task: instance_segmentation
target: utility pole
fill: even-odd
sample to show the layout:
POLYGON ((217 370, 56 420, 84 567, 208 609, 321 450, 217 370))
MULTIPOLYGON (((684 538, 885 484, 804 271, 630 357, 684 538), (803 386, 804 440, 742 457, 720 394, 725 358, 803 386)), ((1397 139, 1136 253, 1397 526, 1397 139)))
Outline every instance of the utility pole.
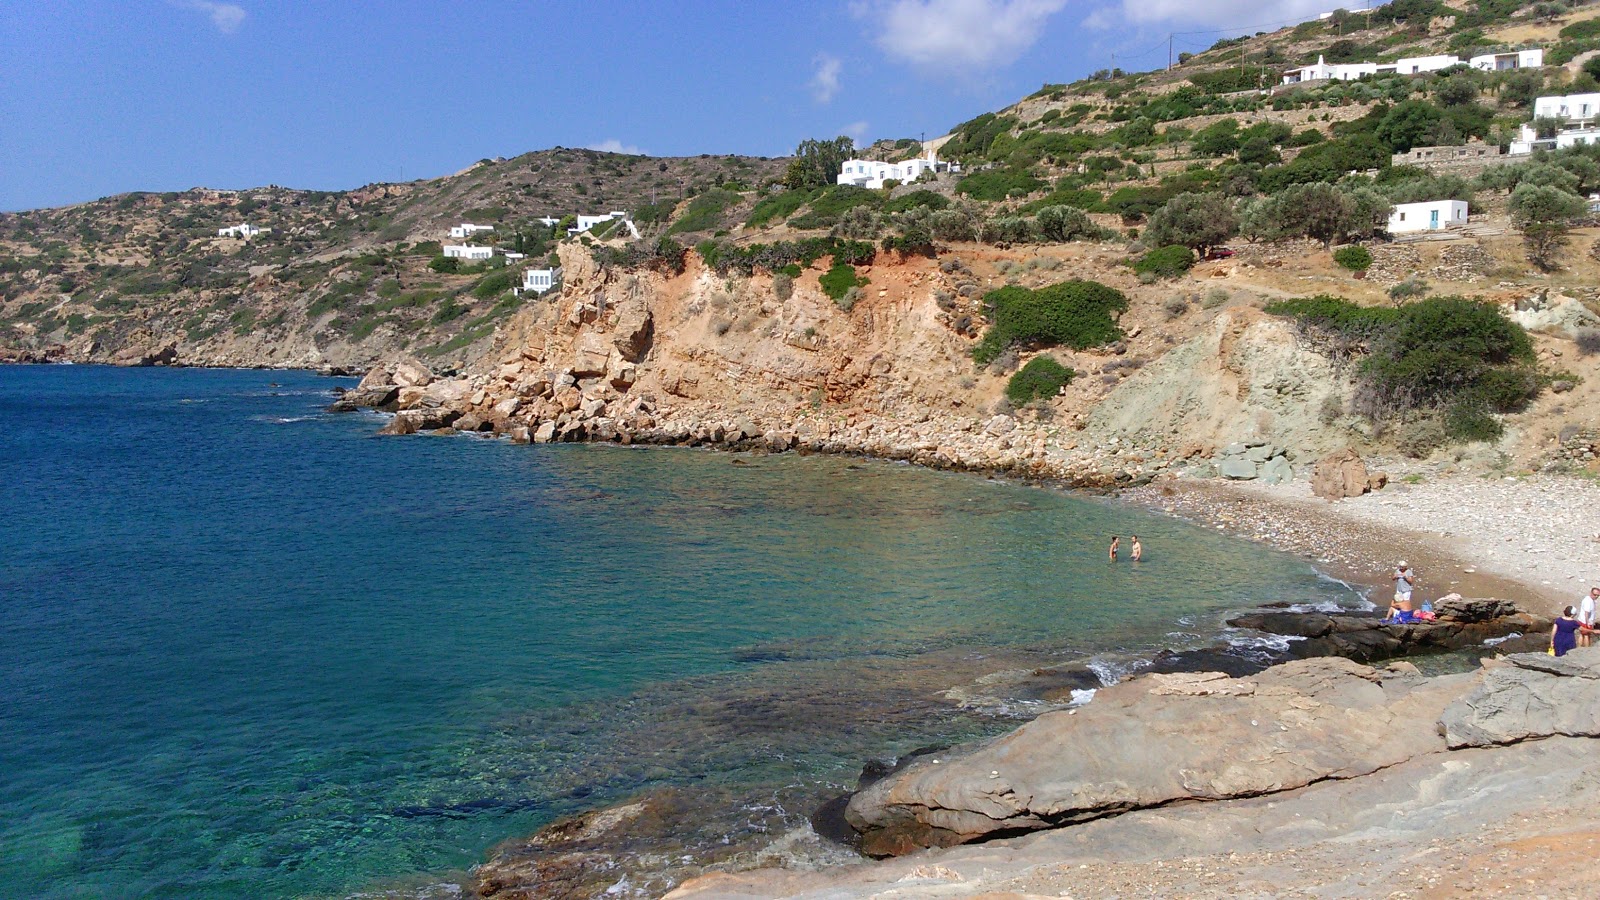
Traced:
POLYGON ((1169 32, 1168 46, 1169 54, 1169 59, 1167 69, 1169 71, 1173 68, 1174 64, 1173 51, 1173 34, 1169 32))

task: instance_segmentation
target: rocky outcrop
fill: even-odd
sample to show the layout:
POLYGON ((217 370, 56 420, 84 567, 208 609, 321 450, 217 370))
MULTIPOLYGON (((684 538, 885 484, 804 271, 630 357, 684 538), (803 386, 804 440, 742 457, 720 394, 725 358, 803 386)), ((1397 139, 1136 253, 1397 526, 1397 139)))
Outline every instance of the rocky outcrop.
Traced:
POLYGON ((1370 473, 1358 453, 1351 447, 1327 456, 1317 462, 1313 471, 1311 484, 1313 495, 1332 501, 1360 496, 1370 491, 1380 489, 1387 484, 1387 475, 1383 473, 1370 473))
POLYGON ((1559 735, 1582 737, 1600 737, 1600 649, 1574 651, 1561 658, 1539 653, 1510 655, 1486 671, 1480 685, 1446 709, 1440 720, 1447 744, 1451 749, 1491 746, 1559 735))
POLYGON ((1460 598, 1439 601, 1435 606, 1436 620, 1398 624, 1387 623, 1376 614, 1330 614, 1281 611, 1258 611, 1228 619, 1230 626, 1301 639, 1289 643, 1288 653, 1301 658, 1336 656, 1368 664, 1408 655, 1445 652, 1479 646, 1489 639, 1504 639, 1512 635, 1537 635, 1549 629, 1551 620, 1526 613, 1509 600, 1460 598))
POLYGON ((1294 473, 1287 450, 1264 441, 1250 441, 1231 443, 1218 452, 1215 461, 1219 474, 1230 480, 1250 480, 1259 479, 1268 484, 1278 484, 1293 481, 1294 473))
POLYGON ((1145 676, 1102 690, 1086 708, 1047 714, 966 756, 923 760, 855 795, 845 813, 870 855, 883 856, 1067 824, 1184 799, 1216 800, 1288 790, 1322 780, 1360 776, 1446 746, 1435 724, 1444 709, 1470 686, 1469 676, 1429 680, 1380 672, 1340 658, 1290 662, 1249 678, 1231 679, 1215 673, 1145 676))

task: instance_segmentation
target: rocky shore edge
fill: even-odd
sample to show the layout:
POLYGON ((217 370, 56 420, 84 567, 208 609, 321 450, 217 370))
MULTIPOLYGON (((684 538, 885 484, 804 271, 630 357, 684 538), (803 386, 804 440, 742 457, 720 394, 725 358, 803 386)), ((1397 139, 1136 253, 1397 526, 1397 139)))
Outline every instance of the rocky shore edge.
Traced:
POLYGON ((630 393, 632 369, 624 356, 595 352, 595 361, 560 370, 543 370, 520 358, 506 360, 493 375, 439 377, 415 360, 390 361, 373 368, 356 387, 342 392, 328 410, 338 412, 370 409, 394 415, 378 433, 388 435, 483 433, 500 436, 517 443, 589 443, 697 447, 734 451, 789 452, 858 456, 911 463, 931 468, 1048 481, 1079 489, 1117 489, 1149 484, 1168 463, 1129 464, 1088 451, 1077 452, 1051 447, 1045 427, 1000 414, 978 422, 969 416, 920 414, 913 423, 857 414, 842 416, 816 412, 778 417, 748 410, 696 409, 664 403, 648 394, 630 393))
MULTIPOLYGON (((1492 642, 1501 653, 1535 646, 1550 624, 1505 600, 1463 599, 1440 602, 1438 621, 1398 625, 1384 623, 1376 612, 1308 613, 1278 603, 1232 616, 1228 626, 1285 638, 1279 651, 1219 643, 1209 648, 1157 653, 1125 680, 1109 687, 1087 665, 1071 664, 1038 669, 1006 688, 1012 694, 1039 699, 1070 720, 1118 701, 1135 684, 1164 683, 1203 685, 1193 691, 1162 694, 1174 697, 1236 696, 1237 689, 1215 687, 1230 680, 1275 679, 1279 671, 1370 671, 1361 662, 1391 661, 1382 676, 1425 682, 1411 663, 1396 660, 1409 655, 1469 650, 1492 642), (1076 692, 1095 689, 1094 701, 1082 706, 1070 703, 1076 692)), ((641 858, 633 848, 652 843, 651 834, 665 835, 694 815, 680 795, 646 797, 556 821, 528 838, 507 842, 473 872, 476 895, 520 900, 599 895, 618 882, 659 880, 672 863, 641 858)), ((1120 795, 1109 796, 1102 805, 1065 816, 1025 813, 995 819, 993 806, 958 810, 923 797, 906 802, 926 817, 862 812, 877 796, 912 770, 965 758, 984 749, 935 746, 896 759, 867 761, 855 790, 823 803, 810 816, 813 831, 843 848, 879 858, 1067 825, 1142 807, 1120 795)), ((1179 734, 1185 715, 1207 720, 1211 711, 1175 700, 1160 716, 1179 734)), ((1056 751, 1034 748, 1042 759, 1063 759, 1056 751)), ((1149 705, 1126 713, 1132 721, 1147 715, 1149 705)), ((1031 723, 996 740, 1003 742, 1031 727, 1031 723)), ((1091 740, 1124 740, 1123 736, 1100 735, 1091 740)), ((1172 796, 1143 805, 1171 803, 1172 796)))
POLYGON ((1580 896, 1590 885, 1528 882, 1524 859, 1511 873, 1458 863, 1502 838, 1525 851, 1542 834, 1565 845, 1592 846, 1600 820, 1585 805, 1598 793, 1582 762, 1600 743, 1600 647, 1554 658, 1541 653, 1512 654, 1464 674, 1423 677, 1405 663, 1378 669, 1340 658, 1298 659, 1243 678, 1210 673, 1146 674, 1105 690, 1084 708, 1047 713, 1002 738, 965 752, 928 754, 871 784, 850 800, 845 815, 879 855, 915 853, 901 860, 809 872, 769 869, 694 877, 666 896, 684 898, 1060 896, 1075 889, 1143 896, 1269 896, 1340 885, 1338 895, 1391 896, 1397 887, 1422 889, 1406 896, 1447 896, 1450 889, 1483 880, 1517 895, 1580 896))

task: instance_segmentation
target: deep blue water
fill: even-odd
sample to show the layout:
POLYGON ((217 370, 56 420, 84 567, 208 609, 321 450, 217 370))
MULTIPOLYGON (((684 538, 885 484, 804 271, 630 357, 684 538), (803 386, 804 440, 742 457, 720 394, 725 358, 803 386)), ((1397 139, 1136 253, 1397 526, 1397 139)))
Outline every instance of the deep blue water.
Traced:
POLYGON ((964 476, 851 460, 572 446, 527 447, 463 437, 374 438, 377 416, 321 414, 335 380, 282 372, 0 366, 0 884, 8 897, 319 897, 471 866, 497 841, 530 832, 554 816, 674 783, 705 783, 755 793, 798 782, 847 783, 864 757, 902 751, 929 737, 964 736, 1004 726, 965 713, 900 709, 933 689, 878 673, 918 669, 919 661, 1021 652, 1067 658, 1208 637, 1223 609, 1271 599, 1337 599, 1343 592, 1291 557, 1114 505, 964 476), (733 709, 750 696, 779 711, 792 699, 796 720, 751 736, 714 716, 690 728, 683 710, 733 709), (1140 567, 1105 563, 1106 536, 1139 532, 1150 556, 1140 567), (806 718, 819 697, 848 701, 806 718))

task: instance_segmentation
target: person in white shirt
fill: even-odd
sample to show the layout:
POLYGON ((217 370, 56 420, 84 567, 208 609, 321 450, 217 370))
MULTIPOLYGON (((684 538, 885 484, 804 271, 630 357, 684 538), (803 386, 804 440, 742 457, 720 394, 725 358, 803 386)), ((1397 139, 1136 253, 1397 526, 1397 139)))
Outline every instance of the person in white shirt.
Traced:
MULTIPOLYGON (((1592 628, 1595 623, 1597 606, 1600 602, 1600 586, 1590 588, 1589 592, 1579 601, 1577 615, 1578 621, 1588 628, 1592 628)), ((1578 647, 1589 647, 1591 638, 1589 634, 1580 631, 1578 641, 1578 647)))

